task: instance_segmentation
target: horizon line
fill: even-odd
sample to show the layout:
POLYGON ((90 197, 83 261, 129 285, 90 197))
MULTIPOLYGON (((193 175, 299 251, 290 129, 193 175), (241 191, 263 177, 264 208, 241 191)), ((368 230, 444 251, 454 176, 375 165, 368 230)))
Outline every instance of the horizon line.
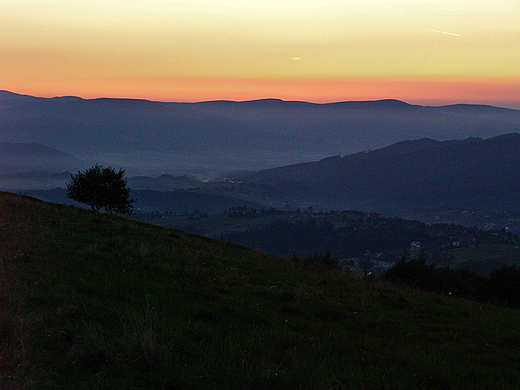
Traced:
POLYGON ((158 100, 146 98, 131 97, 117 96, 119 97, 110 96, 84 97, 77 95, 62 95, 42 96, 20 93, 7 90, 0 90, 0 93, 4 92, 22 97, 28 97, 46 99, 75 98, 85 100, 98 100, 102 99, 123 100, 131 100, 152 102, 159 103, 186 104, 197 104, 223 102, 234 103, 242 103, 268 101, 277 101, 287 103, 302 103, 316 105, 326 105, 346 103, 358 103, 393 102, 399 102, 410 106, 425 107, 443 107, 460 105, 477 106, 482 106, 514 110, 520 110, 520 105, 516 108, 489 103, 477 102, 479 103, 467 102, 457 102, 449 103, 447 102, 435 104, 427 104, 411 103, 405 100, 394 98, 371 99, 361 100, 333 100, 325 102, 315 102, 307 100, 288 100, 276 97, 270 97, 251 99, 238 100, 226 99, 217 99, 190 101, 162 100, 158 100))

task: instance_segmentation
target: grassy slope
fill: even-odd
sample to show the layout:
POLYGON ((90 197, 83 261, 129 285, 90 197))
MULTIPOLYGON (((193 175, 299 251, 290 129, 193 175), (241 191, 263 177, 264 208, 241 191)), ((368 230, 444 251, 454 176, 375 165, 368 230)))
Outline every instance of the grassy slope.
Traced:
POLYGON ((297 389, 380 389, 517 388, 520 377, 520 312, 461 300, 423 294, 397 288, 374 281, 360 280, 341 273, 318 272, 293 265, 283 260, 264 256, 246 248, 156 226, 70 207, 51 204, 12 194, 0 193, 1 314, 0 319, 2 388, 133 389, 297 389))

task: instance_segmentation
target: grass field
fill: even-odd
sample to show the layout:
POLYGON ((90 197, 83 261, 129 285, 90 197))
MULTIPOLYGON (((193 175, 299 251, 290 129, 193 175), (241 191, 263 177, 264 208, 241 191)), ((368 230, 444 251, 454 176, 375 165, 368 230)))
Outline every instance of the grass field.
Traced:
POLYGON ((361 279, 344 272, 305 267, 279 258, 265 256, 247 248, 132 220, 44 202, 8 193, 0 193, 0 285, 1 389, 415 389, 517 389, 520 378, 520 312, 464 300, 401 289, 374 279, 361 279))

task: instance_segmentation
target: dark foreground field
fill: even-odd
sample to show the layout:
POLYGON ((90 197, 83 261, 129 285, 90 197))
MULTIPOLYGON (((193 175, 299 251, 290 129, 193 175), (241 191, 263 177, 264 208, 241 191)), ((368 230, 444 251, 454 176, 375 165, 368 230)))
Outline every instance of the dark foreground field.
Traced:
POLYGON ((439 389, 516 389, 520 380, 520 312, 464 300, 400 289, 376 280, 359 279, 344 272, 294 264, 282 259, 265 256, 243 247, 119 217, 44 202, 8 193, 0 193, 0 349, 1 389, 439 389))

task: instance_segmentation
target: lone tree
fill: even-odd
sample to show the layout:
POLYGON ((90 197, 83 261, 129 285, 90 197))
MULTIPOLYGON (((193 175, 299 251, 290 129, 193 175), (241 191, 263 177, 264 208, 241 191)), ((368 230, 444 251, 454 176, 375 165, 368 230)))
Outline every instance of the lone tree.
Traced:
POLYGON ((105 167, 97 164, 83 172, 79 172, 75 175, 71 175, 71 179, 67 184, 67 196, 71 199, 89 205, 92 210, 98 211, 104 208, 108 212, 112 213, 129 214, 133 213, 133 207, 132 203, 136 201, 129 198, 130 193, 130 189, 126 187, 128 181, 124 178, 125 174, 125 170, 121 169, 118 171, 111 167, 105 167))

